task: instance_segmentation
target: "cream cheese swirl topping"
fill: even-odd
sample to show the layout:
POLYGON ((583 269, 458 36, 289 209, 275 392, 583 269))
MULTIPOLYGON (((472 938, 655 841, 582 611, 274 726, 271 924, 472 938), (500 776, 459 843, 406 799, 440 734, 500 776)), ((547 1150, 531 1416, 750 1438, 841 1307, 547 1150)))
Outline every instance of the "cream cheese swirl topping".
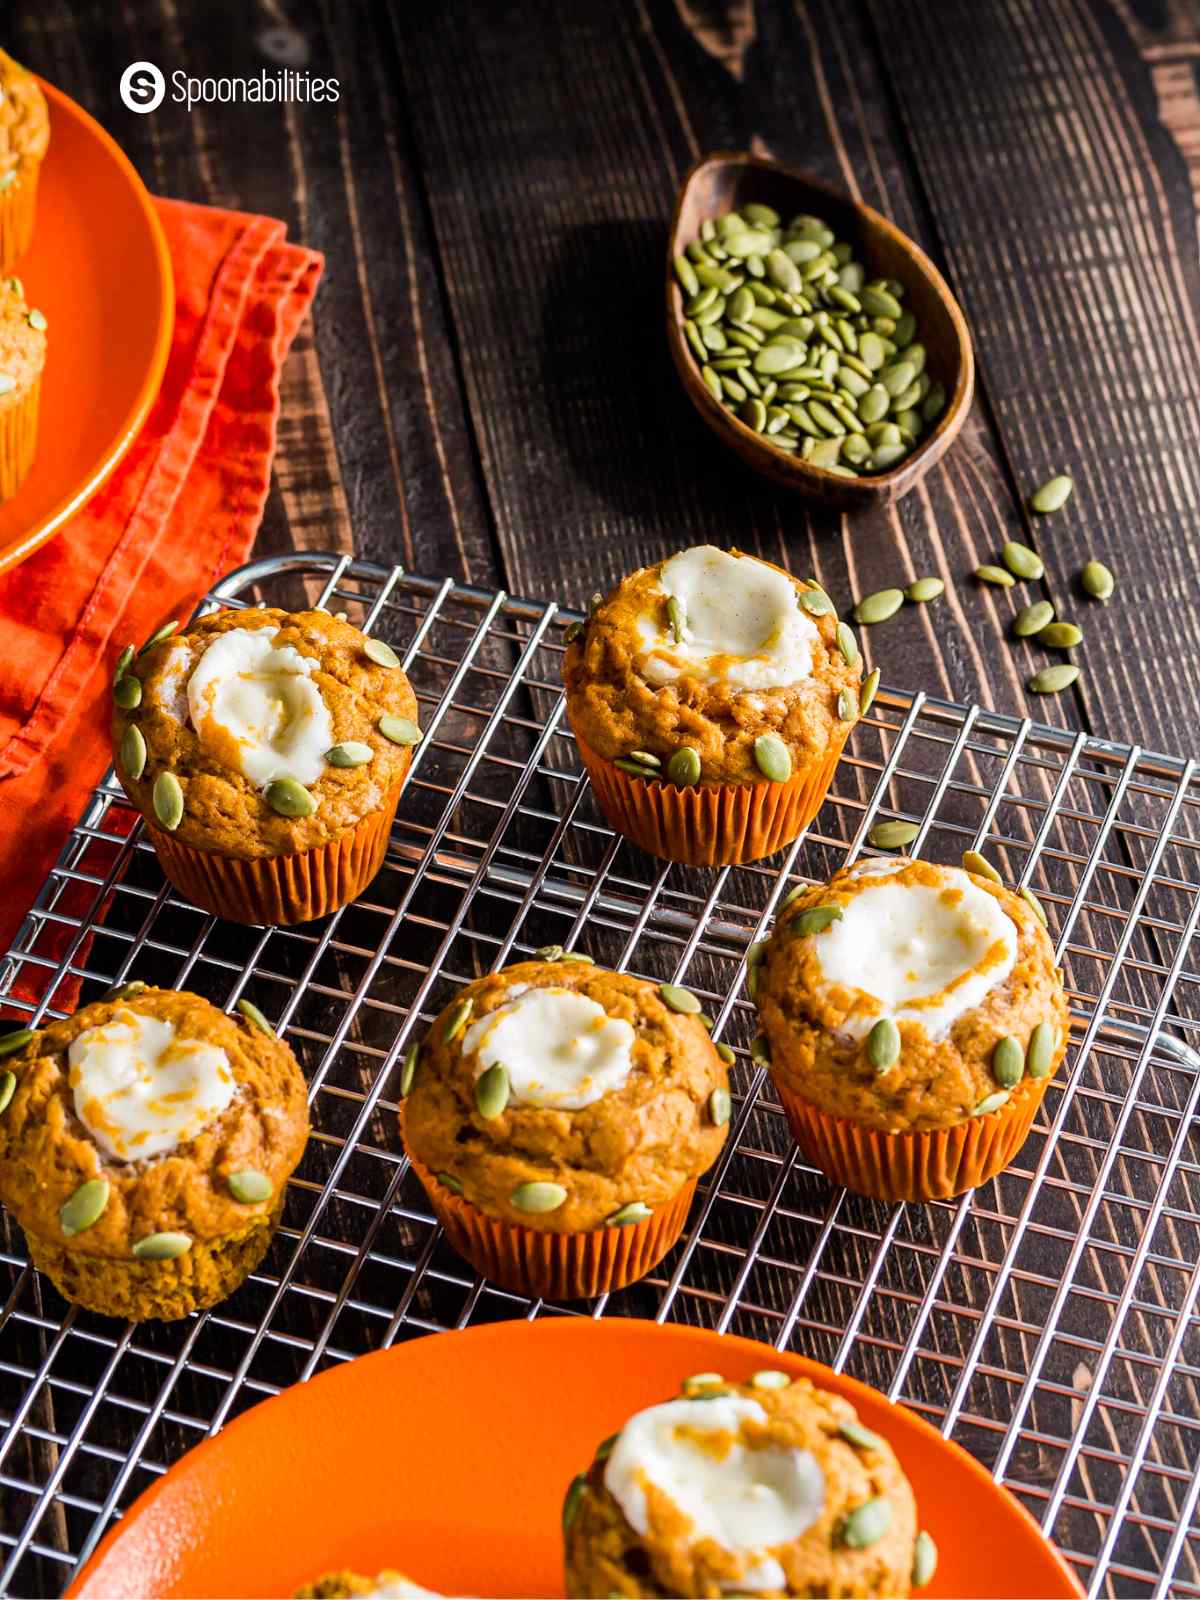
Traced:
POLYGON ((463 1056, 476 1056, 475 1076, 500 1063, 508 1073, 511 1102, 561 1110, 580 1110, 625 1084, 633 1067, 634 1028, 623 1019, 610 1017, 596 1001, 563 987, 520 987, 510 990, 504 1004, 474 1021, 464 1036, 463 1056))

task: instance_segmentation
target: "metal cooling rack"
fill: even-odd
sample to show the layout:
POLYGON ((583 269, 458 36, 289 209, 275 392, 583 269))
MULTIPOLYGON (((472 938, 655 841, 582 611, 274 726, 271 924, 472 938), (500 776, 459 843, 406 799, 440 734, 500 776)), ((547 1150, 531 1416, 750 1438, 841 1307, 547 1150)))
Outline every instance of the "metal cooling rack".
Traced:
POLYGON ((207 603, 323 604, 395 643, 420 697, 424 729, 384 869, 360 901, 324 922, 297 929, 247 929, 214 920, 173 896, 112 778, 96 791, 0 973, 9 1021, 58 1016, 130 976, 193 989, 225 1008, 248 994, 286 1036, 309 1076, 314 1131, 265 1265, 228 1303, 177 1325, 124 1326, 69 1307, 28 1265, 19 1230, 0 1223, 0 1591, 56 1594, 117 1514, 185 1450, 260 1398, 360 1353, 436 1330, 510 1317, 640 1315, 727 1330, 826 1360, 904 1402, 974 1453, 1032 1512, 1094 1593, 1200 1595, 1200 1326, 1200 1144, 1194 1131, 1200 1060, 1186 1042, 1198 1023, 1200 796, 1193 764, 919 696, 884 694, 853 736, 830 797, 807 836, 777 860, 738 869, 698 870, 658 863, 611 835, 591 800, 561 715, 561 628, 578 614, 331 556, 299 555, 260 562, 224 580, 207 603), (822 878, 862 849, 867 829, 882 815, 918 821, 914 851, 947 862, 977 846, 1046 905, 1073 1006, 1072 1050, 1015 1165, 992 1184, 954 1203, 888 1207, 836 1190, 797 1155, 769 1082, 746 1054, 755 1028, 742 959, 791 883, 822 878), (397 1063, 462 982, 549 943, 581 947, 602 963, 684 983, 703 996, 717 1036, 735 1047, 735 1110, 726 1151, 698 1195, 684 1239, 649 1280, 593 1304, 531 1305, 476 1277, 443 1241, 397 1140, 397 1063))

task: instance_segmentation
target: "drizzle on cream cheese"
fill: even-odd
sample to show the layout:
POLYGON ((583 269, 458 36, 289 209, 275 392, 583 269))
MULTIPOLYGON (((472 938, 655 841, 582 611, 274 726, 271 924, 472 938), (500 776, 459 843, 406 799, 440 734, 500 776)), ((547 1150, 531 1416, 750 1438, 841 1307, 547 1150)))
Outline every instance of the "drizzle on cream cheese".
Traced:
POLYGON ((634 1029, 626 1020, 609 1016, 597 1002, 566 988, 517 986, 509 991, 504 1004, 474 1021, 463 1038, 463 1055, 476 1057, 476 1077, 495 1064, 503 1064, 508 1074, 512 1102, 562 1110, 580 1110, 625 1084, 633 1067, 634 1029))

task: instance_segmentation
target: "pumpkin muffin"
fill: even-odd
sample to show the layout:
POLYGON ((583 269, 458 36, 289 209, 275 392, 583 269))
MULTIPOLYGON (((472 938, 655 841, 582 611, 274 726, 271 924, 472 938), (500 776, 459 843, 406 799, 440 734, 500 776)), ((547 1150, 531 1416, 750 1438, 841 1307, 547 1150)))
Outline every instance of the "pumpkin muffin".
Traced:
POLYGON ((291 924, 326 915, 357 896, 382 865, 401 787, 420 736, 415 695, 391 647, 320 609, 292 614, 276 609, 248 609, 207 614, 181 634, 169 623, 135 653, 129 645, 116 663, 112 732, 117 776, 143 817, 167 878, 196 905, 237 922, 291 924))
POLYGON ((436 1020, 419 1052, 411 1051, 402 1078, 401 1128, 410 1159, 452 1244, 478 1271, 514 1292, 553 1299, 589 1297, 624 1286, 650 1271, 674 1244, 684 1224, 697 1179, 713 1164, 725 1140, 730 1112, 726 1047, 714 1046, 699 1015, 700 1003, 688 990, 599 969, 583 959, 562 956, 520 963, 470 983, 436 1020))
POLYGON ((858 1192, 887 1200, 944 1198, 984 1183, 1008 1165, 1026 1137, 1047 1085, 1065 1053, 1070 1018, 1051 942, 1039 916, 1027 901, 980 873, 904 858, 870 858, 837 873, 828 884, 807 890, 785 908, 762 955, 753 985, 777 1090, 803 1153, 831 1178, 858 1192))
POLYGON ((0 49, 0 274, 10 273, 31 242, 35 219, 39 173, 49 145, 50 123, 45 99, 35 77, 5 52, 0 49))
POLYGON ((25 1233, 32 1261, 68 1300, 87 1309, 128 1320, 176 1319, 226 1299, 261 1261, 279 1220, 286 1181, 299 1161, 309 1134, 305 1082, 291 1051, 249 1004, 240 1018, 229 1016, 195 995, 133 983, 34 1034, 24 1029, 0 1042, 0 1197, 25 1233))
POLYGON ((399 1572, 392 1569, 384 1569, 374 1579, 345 1568, 326 1574, 296 1591, 294 1600, 357 1600, 414 1600, 434 1596, 434 1592, 420 1586, 399 1572))
POLYGON ((0 502, 14 496, 31 468, 36 450, 41 379, 46 357, 46 318, 40 311, 27 305, 19 278, 0 279, 0 502))
POLYGON ((564 666, 567 714, 598 800, 613 828, 656 856, 692 864, 719 865, 754 860, 788 845, 812 819, 825 796, 847 735, 873 699, 877 673, 863 692, 859 649, 851 629, 839 622, 824 591, 756 558, 705 544, 633 573, 596 605, 588 622, 569 628, 564 666))
POLYGON ((906 1596, 929 1580, 936 1566, 936 1547, 928 1534, 919 1533, 913 1491, 889 1443, 860 1423, 852 1403, 803 1379, 767 1369, 743 1384, 727 1383, 716 1373, 685 1380, 681 1396, 639 1412, 598 1448, 592 1463, 569 1487, 564 1506, 566 1593, 572 1597, 704 1596, 717 1600, 726 1595, 876 1597, 906 1596))

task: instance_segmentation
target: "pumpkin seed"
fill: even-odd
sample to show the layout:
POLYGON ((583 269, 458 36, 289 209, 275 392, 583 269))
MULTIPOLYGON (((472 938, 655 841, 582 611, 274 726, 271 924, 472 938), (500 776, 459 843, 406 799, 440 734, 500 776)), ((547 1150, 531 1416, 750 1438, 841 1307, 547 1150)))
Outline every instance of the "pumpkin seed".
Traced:
POLYGON ((861 657, 855 636, 851 628, 845 622, 839 622, 836 631, 836 640, 838 648, 847 665, 853 668, 861 657))
POLYGON ((792 769, 792 760, 789 748, 778 735, 767 733, 756 738, 754 746, 754 756, 756 764, 764 777, 773 782, 786 782, 790 776, 792 769))
POLYGON ((162 625, 147 638, 140 648, 138 654, 142 656, 156 645, 172 635, 177 631, 179 624, 177 620, 171 620, 162 625))
POLYGON ((563 1534, 567 1533, 577 1512, 587 1485, 587 1475, 581 1472, 573 1478, 564 1497, 561 1522, 563 1534))
POLYGON ((64 1237, 71 1238, 89 1229, 99 1220, 107 1206, 110 1193, 110 1184, 105 1177, 96 1177, 82 1183, 59 1209, 59 1219, 64 1237))
POLYGON ((798 596, 799 605, 810 615, 818 617, 832 613, 834 609, 833 604, 826 593, 818 587, 803 590, 798 596))
POLYGON ((697 1389, 709 1388, 724 1385, 725 1381, 722 1374, 715 1372, 703 1372, 687 1376, 681 1383, 681 1387, 685 1392, 697 1389))
POLYGON ((176 1259, 191 1249, 192 1238, 184 1232, 164 1231, 147 1236, 135 1242, 132 1246, 132 1254, 137 1259, 145 1261, 164 1261, 176 1259))
POLYGON ((38 331, 44 331, 48 326, 48 321, 43 312, 36 308, 31 308, 28 313, 26 320, 31 327, 38 331))
POLYGON ((401 1098, 405 1098, 410 1093, 414 1079, 419 1056, 419 1045, 414 1043, 410 1046, 405 1055, 400 1075, 399 1092, 401 1098))
POLYGON ((1110 598, 1115 588, 1115 579, 1110 569, 1103 563, 1093 558, 1087 562, 1081 571, 1080 580, 1085 592, 1092 597, 1104 603, 1110 598))
POLYGON ((584 637, 586 630, 584 624, 578 620, 567 625, 563 632, 563 641, 565 645, 569 646, 584 637))
POLYGON ((112 680, 114 684, 126 674, 134 659, 135 647, 131 644, 127 644, 118 657, 114 668, 112 680))
POLYGON ((384 640, 374 637, 366 638, 363 648, 365 655, 375 664, 388 669, 394 669, 399 668, 401 664, 399 656, 384 640))
POLYGON ((1004 546, 1002 552, 1002 560, 1010 572, 1017 578, 1033 581, 1040 580, 1044 575, 1045 568, 1041 557, 1029 547, 1017 541, 1009 540, 1004 546))
POLYGON ((708 1099, 708 1109, 711 1122, 715 1127, 721 1127, 728 1124, 731 1113, 731 1098, 729 1090, 721 1085, 713 1089, 708 1099))
POLYGON ((134 709, 140 704, 142 697, 142 683, 135 675, 127 674, 116 681, 112 689, 112 697, 118 707, 126 711, 134 709))
POLYGON ((13 1096, 16 1083, 16 1074, 10 1070, 5 1070, 0 1075, 0 1115, 6 1110, 13 1096))
POLYGON ((912 842, 919 832, 919 824, 899 819, 876 823, 869 832, 867 836, 869 843, 876 848, 886 850, 899 849, 912 842))
POLYGON ((674 259, 674 269, 678 280, 685 293, 690 297, 695 295, 699 288, 699 282, 691 264, 684 255, 677 255, 674 259))
POLYGON ((409 718, 392 715, 381 716, 378 724, 379 732, 391 742, 400 746, 414 746, 421 740, 422 733, 418 725, 409 718))
POLYGON ((859 601, 854 611, 855 620, 861 625, 871 626, 881 623, 891 618, 902 607, 904 600, 904 591, 898 588, 889 588, 874 593, 859 601))
POLYGON ((720 1059, 728 1066, 733 1066, 735 1062, 735 1055, 733 1049, 728 1045, 722 1042, 718 1042, 715 1046, 716 1051, 720 1059))
POLYGON ((185 802, 182 787, 173 772, 163 771, 156 777, 152 792, 152 803, 155 816, 162 827, 168 831, 174 831, 182 820, 185 802))
POLYGON ((754 1373, 749 1380, 751 1386, 760 1390, 779 1390, 790 1386, 792 1380, 788 1374, 774 1369, 764 1369, 754 1373))
POLYGON ((1015 1036, 1009 1035, 999 1040, 992 1053, 991 1062, 992 1075, 1000 1086, 1005 1089, 1010 1089, 1016 1086, 1024 1075, 1025 1065, 1025 1055, 1019 1040, 1015 1036))
POLYGON ((769 1066, 771 1062, 771 1048, 769 1039, 765 1035, 759 1034, 752 1040, 749 1051, 752 1060, 761 1066, 769 1066))
POLYGON ((1013 575, 1004 568, 991 563, 985 563, 975 569, 975 577, 985 583, 1001 587, 1012 587, 1016 581, 1013 575))
POLYGON ((11 1031, 0 1037, 0 1060, 18 1052, 31 1042, 35 1036, 35 1031, 26 1027, 11 1031))
POLYGON ((435 1174, 438 1181, 453 1194, 461 1196, 463 1192, 463 1188, 459 1178, 448 1172, 439 1172, 435 1174))
POLYGON ((971 1117, 986 1116, 999 1109, 1009 1101, 1009 1089, 1000 1089, 984 1097, 973 1109, 970 1113, 971 1117))
POLYGON ((1081 670, 1079 666, 1072 663, 1063 663, 1043 668, 1028 680, 1027 687, 1030 692, 1038 694, 1056 694, 1072 686, 1079 678, 1081 670))
POLYGON ((902 1046, 901 1036, 893 1019, 883 1017, 875 1023, 867 1037, 866 1050, 868 1058, 879 1074, 890 1070, 900 1058, 902 1046))
POLYGON ((1076 647, 1083 639, 1082 631, 1076 624, 1066 621, 1057 621, 1049 624, 1040 630, 1037 636, 1038 642, 1048 648, 1068 650, 1076 647))
POLYGON ((620 1227, 644 1221, 652 1215, 652 1209, 639 1200, 628 1203, 606 1219, 604 1225, 608 1227, 620 1227))
POLYGON ((1014 620, 1013 631, 1016 636, 1023 638, 1035 635, 1052 622, 1054 615, 1054 608, 1051 602, 1043 600, 1028 605, 1019 612, 1014 620))
POLYGON ((1057 475, 1044 483, 1031 495, 1029 504, 1033 511, 1042 514, 1052 513, 1062 508, 1072 493, 1073 481, 1068 475, 1057 475))
POLYGON ((808 907, 792 921, 791 932, 798 937, 805 937, 818 934, 843 917, 843 908, 836 903, 808 907))
POLYGON ((880 1450, 884 1442, 880 1436, 856 1421, 844 1421, 839 1426, 838 1431, 841 1437, 856 1448, 868 1450, 880 1450))
POLYGON ((993 865, 980 852, 969 850, 962 855, 962 865, 964 869, 997 884, 1003 884, 1002 876, 993 865))
POLYGON ((147 749, 144 737, 139 727, 130 723, 123 732, 119 747, 119 757, 122 767, 130 778, 134 780, 140 779, 144 771, 147 757, 147 749))
POLYGON ((938 1551, 934 1541, 927 1531, 921 1530, 918 1534, 914 1544, 914 1554, 911 1583, 913 1588, 923 1588, 930 1582, 936 1571, 938 1560, 938 1551))
POLYGON ((745 403, 739 411, 740 418, 757 433, 762 433, 766 425, 766 409, 762 402, 759 398, 752 396, 745 403))
POLYGON ((269 1199, 273 1192, 273 1186, 270 1179, 264 1174, 252 1169, 246 1169, 230 1174, 227 1181, 230 1192, 235 1200, 243 1204, 259 1204, 269 1199))
POLYGON ((908 600, 914 603, 926 603, 939 597, 944 593, 945 585, 943 580, 932 576, 917 579, 906 588, 905 595, 908 600))
POLYGON ((130 980, 109 989, 103 997, 105 1001, 116 1002, 130 998, 142 992, 147 988, 147 984, 141 980, 130 980))
POLYGON ((1040 901, 1033 892, 1023 885, 1017 892, 1030 908, 1044 927, 1048 927, 1048 916, 1040 901))
POLYGON ((696 995, 684 987, 669 983, 659 985, 659 994, 663 1001, 671 1010, 683 1015, 698 1015, 702 1010, 701 1002, 696 995))
POLYGON ((701 760, 698 752, 693 747, 685 746, 674 752, 667 764, 667 776, 670 782, 678 787, 690 786, 699 782, 701 774, 701 760))
POLYGON ((268 806, 278 814, 292 820, 311 816, 316 809, 316 802, 309 790, 293 778, 272 779, 263 793, 268 806))
POLYGON ((839 692, 837 704, 838 717, 842 721, 850 721, 857 719, 858 709, 858 697, 852 689, 846 687, 839 692))
POLYGON ((649 767, 642 763, 626 758, 618 758, 613 763, 616 768, 632 776, 647 779, 656 779, 659 775, 656 769, 649 767))
POLYGON ((630 759, 650 768, 657 769, 662 766, 660 758, 652 753, 640 750, 630 751, 630 759))
POLYGON ((475 1103, 480 1116, 486 1120, 493 1120, 501 1115, 509 1101, 510 1085, 507 1069, 501 1063, 496 1063, 480 1075, 475 1084, 475 1103))
POLYGON ((881 672, 880 668, 874 668, 864 681, 860 695, 859 712, 860 718, 865 717, 873 704, 879 687, 881 672))
POLYGON ((448 1045, 455 1039, 465 1026, 473 1011, 474 997, 466 996, 457 1001, 447 1016, 441 1035, 442 1043, 448 1045))
POLYGON ((510 1204, 517 1210, 537 1214, 551 1212, 560 1208, 567 1201, 567 1189, 560 1184, 550 1181, 531 1181, 521 1185, 510 1195, 510 1204))
POLYGON ((366 764, 372 760, 374 752, 369 745, 356 741, 346 741, 332 747, 326 752, 325 759, 331 765, 337 768, 355 768, 366 764))
POLYGON ((719 402, 723 399, 724 391, 722 381, 715 372, 711 365, 706 364, 701 367, 701 376, 713 397, 719 402))
POLYGON ((263 1012, 248 998, 242 996, 236 1003, 237 1010, 258 1030, 270 1037, 278 1037, 275 1030, 268 1021, 263 1012))
POLYGON ((1031 1078, 1040 1079, 1049 1074, 1058 1044, 1058 1028, 1053 1022, 1043 1021, 1036 1025, 1030 1036, 1026 1059, 1026 1068, 1031 1078))
POLYGON ((17 378, 8 372, 0 372, 0 396, 7 394, 13 391, 17 385, 17 378))
POLYGON ((882 1495, 860 1505, 846 1515, 841 1524, 841 1541, 847 1548, 862 1549, 874 1544, 888 1532, 892 1519, 892 1509, 890 1501, 882 1495))

